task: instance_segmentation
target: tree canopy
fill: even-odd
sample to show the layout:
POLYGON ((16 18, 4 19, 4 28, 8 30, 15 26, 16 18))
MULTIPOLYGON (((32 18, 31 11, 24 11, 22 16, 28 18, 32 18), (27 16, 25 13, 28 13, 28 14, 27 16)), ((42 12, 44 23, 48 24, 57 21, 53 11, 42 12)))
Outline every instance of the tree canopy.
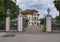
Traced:
POLYGON ((4 13, 4 0, 0 0, 0 14, 4 13))
POLYGON ((10 15, 11 19, 16 18, 19 12, 19 9, 17 5, 16 7, 16 3, 11 0, 0 0, 0 26, 4 24, 5 24, 7 14, 6 13, 6 12, 9 7, 10 11, 10 15))
POLYGON ((10 16, 11 18, 15 18, 17 15, 19 11, 19 9, 17 5, 16 7, 16 3, 15 3, 11 0, 7 0, 3 1, 5 2, 5 13, 8 8, 9 8, 11 13, 10 16))
POLYGON ((59 16, 60 14, 60 1, 58 0, 57 1, 55 0, 54 3, 54 4, 56 8, 59 12, 59 16))
POLYGON ((11 0, 0 0, 0 17, 1 19, 3 15, 4 19, 6 16, 6 12, 9 7, 10 11, 10 17, 13 18, 17 17, 18 12, 19 14, 19 9, 17 5, 16 7, 16 3, 15 3, 11 0), (4 18, 4 16, 5 16, 5 17, 4 18))

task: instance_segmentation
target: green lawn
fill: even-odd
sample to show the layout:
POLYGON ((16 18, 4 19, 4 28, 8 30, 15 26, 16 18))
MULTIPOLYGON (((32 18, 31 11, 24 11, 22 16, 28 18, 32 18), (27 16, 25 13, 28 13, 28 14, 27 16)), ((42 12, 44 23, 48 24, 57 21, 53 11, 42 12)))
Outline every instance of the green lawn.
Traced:
POLYGON ((44 30, 45 29, 45 25, 44 24, 40 24, 40 26, 39 24, 40 30, 44 30))

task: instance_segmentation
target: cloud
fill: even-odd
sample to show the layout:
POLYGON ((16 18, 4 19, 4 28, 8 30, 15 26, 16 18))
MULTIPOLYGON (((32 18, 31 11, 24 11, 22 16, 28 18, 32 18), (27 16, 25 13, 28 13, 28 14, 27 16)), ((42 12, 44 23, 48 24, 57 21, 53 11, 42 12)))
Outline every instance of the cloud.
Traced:
POLYGON ((24 10, 27 9, 35 9, 39 11, 40 17, 41 18, 45 16, 43 15, 47 15, 47 9, 50 8, 51 9, 51 13, 50 14, 54 17, 59 14, 55 7, 53 1, 55 0, 17 0, 17 6, 18 4, 20 8, 24 10))

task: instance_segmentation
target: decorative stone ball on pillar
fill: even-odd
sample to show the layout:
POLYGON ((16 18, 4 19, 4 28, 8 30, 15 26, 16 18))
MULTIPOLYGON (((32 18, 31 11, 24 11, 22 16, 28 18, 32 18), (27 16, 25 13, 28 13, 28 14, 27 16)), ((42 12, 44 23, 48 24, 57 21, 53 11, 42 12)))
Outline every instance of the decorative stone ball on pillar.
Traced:
POLYGON ((21 32, 22 32, 23 26, 23 18, 21 12, 21 10, 19 11, 20 13, 18 16, 18 31, 21 32))
POLYGON ((51 32, 51 22, 52 16, 49 14, 50 10, 48 8, 47 12, 48 10, 48 15, 46 17, 46 32, 51 32))
POLYGON ((7 13, 6 22, 6 31, 7 33, 10 29, 10 11, 11 10, 7 9, 7 13))

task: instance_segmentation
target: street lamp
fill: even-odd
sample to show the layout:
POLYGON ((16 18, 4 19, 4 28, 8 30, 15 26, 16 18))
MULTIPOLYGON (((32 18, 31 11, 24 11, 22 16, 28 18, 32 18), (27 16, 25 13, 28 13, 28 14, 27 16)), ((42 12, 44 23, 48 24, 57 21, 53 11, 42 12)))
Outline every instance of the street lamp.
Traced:
POLYGON ((11 15, 10 14, 10 9, 7 9, 7 16, 11 15))

